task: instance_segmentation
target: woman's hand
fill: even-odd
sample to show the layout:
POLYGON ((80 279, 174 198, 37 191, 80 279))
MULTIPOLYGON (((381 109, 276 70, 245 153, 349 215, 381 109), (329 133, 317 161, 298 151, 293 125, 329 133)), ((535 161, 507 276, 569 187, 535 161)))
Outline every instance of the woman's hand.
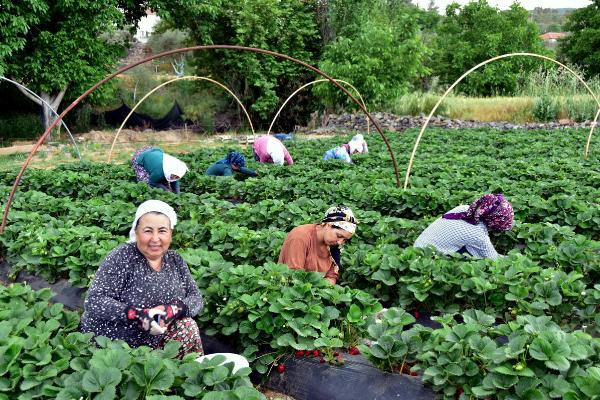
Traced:
POLYGON ((164 307, 160 306, 149 308, 140 308, 131 306, 126 309, 126 315, 128 320, 137 320, 139 328, 144 331, 148 332, 153 335, 158 335, 166 333, 166 323, 163 318, 166 314, 164 307))
POLYGON ((182 317, 187 313, 187 307, 182 301, 178 299, 173 299, 170 304, 161 305, 157 307, 162 307, 165 313, 164 322, 168 325, 173 322, 173 321, 182 317))

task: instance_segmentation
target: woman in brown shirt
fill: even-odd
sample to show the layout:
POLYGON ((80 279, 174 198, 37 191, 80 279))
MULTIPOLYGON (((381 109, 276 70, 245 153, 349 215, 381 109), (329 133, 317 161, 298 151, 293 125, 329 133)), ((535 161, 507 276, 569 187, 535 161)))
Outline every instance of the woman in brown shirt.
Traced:
POLYGON ((339 275, 340 259, 339 247, 351 238, 356 230, 357 222, 350 208, 342 206, 329 208, 320 224, 311 224, 301 225, 291 230, 286 238, 281 249, 278 262, 282 264, 286 264, 292 269, 301 269, 323 273, 328 281, 335 285, 339 275))

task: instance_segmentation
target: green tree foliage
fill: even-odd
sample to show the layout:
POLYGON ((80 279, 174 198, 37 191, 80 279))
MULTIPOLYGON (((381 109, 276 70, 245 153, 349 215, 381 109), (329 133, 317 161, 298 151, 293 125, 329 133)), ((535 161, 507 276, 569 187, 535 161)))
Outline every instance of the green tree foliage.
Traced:
POLYGON ((559 32, 563 31, 563 24, 566 22, 567 18, 575 9, 563 8, 558 9, 537 7, 530 12, 531 18, 539 27, 541 32, 545 33, 548 32, 559 32))
MULTIPOLYGON (((2 17, 10 23, 0 27, 3 36, 8 37, 8 49, 3 47, 4 58, 3 59, 4 73, 28 87, 57 110, 64 96, 76 96, 114 69, 117 59, 123 55, 124 44, 111 35, 127 23, 125 15, 138 16, 143 9, 143 2, 128 0, 112 0, 101 2, 93 2, 82 0, 63 0, 55 1, 27 0, 23 2, 14 2, 2 0, 2 17), (15 14, 6 17, 6 9, 15 14)), ((42 106, 46 127, 51 122, 51 111, 34 97, 30 98, 42 106)))
MULTIPOLYGON (((340 15, 332 22, 332 30, 335 34, 336 40, 326 46, 318 67, 333 77, 350 82, 357 88, 370 106, 380 106, 411 89, 420 76, 429 73, 422 63, 428 51, 421 39, 419 25, 413 9, 397 2, 380 1, 376 3, 370 1, 348 0, 354 7, 354 12, 340 15)), ((321 84, 314 87, 313 92, 327 106, 341 105, 346 106, 352 104, 351 99, 337 88, 329 84, 321 84)), ((333 5, 346 9, 341 0, 333 5)), ((333 8, 332 16, 336 14, 333 8)))
POLYGON ((600 74, 600 0, 594 0, 594 2, 588 6, 577 10, 569 15, 565 28, 571 34, 561 41, 560 49, 569 61, 584 68, 589 76, 600 74))
MULTIPOLYGON (((169 7, 170 0, 164 0, 158 14, 167 20, 171 26, 186 30, 192 42, 199 45, 206 44, 227 44, 261 48, 283 53, 312 64, 318 59, 320 38, 316 21, 315 3, 301 0, 192 0, 176 7, 169 7)), ((273 57, 255 53, 224 50, 195 52, 193 63, 201 74, 211 76, 232 88, 241 95, 244 102, 251 105, 251 110, 260 118, 265 119, 277 106, 280 96, 288 95, 312 74, 302 67, 290 62, 284 62, 273 57)))
POLYGON ((48 5, 46 1, 40 0, 24 0, 16 2, 11 0, 0 0, 0 74, 4 74, 5 66, 5 60, 13 55, 14 52, 23 49, 26 43, 26 36, 30 26, 38 23, 40 19, 40 15, 44 15, 48 10, 48 5))
MULTIPOLYGON (((152 52, 156 54, 166 51, 184 47, 188 39, 186 33, 177 29, 166 29, 160 33, 157 28, 150 37, 148 41, 147 46, 151 48, 152 52)), ((189 56, 189 53, 180 53, 168 57, 167 63, 168 61, 172 67, 173 71, 177 76, 181 76, 185 75, 185 71, 186 61, 189 56)))
MULTIPOLYGON (((538 27, 534 23, 529 21, 529 14, 524 8, 515 3, 505 12, 489 5, 486 0, 477 0, 462 7, 455 2, 446 8, 446 16, 438 28, 438 53, 432 58, 439 61, 434 65, 435 74, 439 76, 442 83, 451 84, 465 72, 479 63, 495 56, 515 52, 527 52, 548 55, 549 51, 544 49, 540 39, 538 27)), ((540 60, 529 57, 514 57, 490 63, 469 75, 461 86, 461 91, 471 95, 512 94, 516 88, 520 78, 526 73, 539 67, 540 60)))

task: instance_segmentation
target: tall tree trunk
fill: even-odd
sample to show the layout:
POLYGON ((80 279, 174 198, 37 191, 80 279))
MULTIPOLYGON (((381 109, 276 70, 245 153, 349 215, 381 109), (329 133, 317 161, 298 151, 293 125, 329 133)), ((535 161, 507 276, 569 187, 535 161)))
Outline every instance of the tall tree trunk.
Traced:
POLYGON ((44 92, 40 92, 40 97, 46 102, 42 102, 42 122, 45 130, 56 120, 56 116, 52 110, 53 109, 58 112, 58 109, 67 89, 66 85, 60 92, 52 94, 44 92), (49 108, 48 103, 50 106, 49 108))

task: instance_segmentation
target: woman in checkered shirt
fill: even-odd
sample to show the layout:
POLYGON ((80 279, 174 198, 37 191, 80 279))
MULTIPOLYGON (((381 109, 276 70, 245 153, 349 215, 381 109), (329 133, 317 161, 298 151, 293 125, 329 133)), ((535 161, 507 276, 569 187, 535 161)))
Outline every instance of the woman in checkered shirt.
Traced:
POLYGON ((433 246, 440 252, 444 254, 457 253, 470 255, 479 258, 497 259, 499 255, 490 241, 488 230, 507 231, 512 229, 514 217, 512 205, 502 194, 485 194, 469 205, 461 205, 451 210, 428 226, 420 235, 415 242, 414 247, 421 247, 433 246))

